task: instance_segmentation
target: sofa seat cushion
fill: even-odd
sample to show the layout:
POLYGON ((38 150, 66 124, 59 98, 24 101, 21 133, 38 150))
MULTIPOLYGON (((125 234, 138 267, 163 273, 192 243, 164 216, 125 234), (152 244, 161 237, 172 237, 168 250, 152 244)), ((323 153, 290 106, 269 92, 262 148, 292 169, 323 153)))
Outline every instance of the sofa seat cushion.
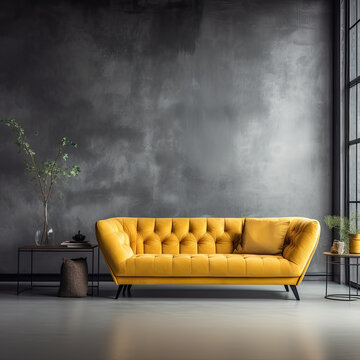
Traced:
POLYGON ((301 271, 297 265, 287 260, 281 256, 271 255, 235 254, 181 254, 177 255, 163 254, 139 254, 131 257, 122 262, 118 268, 116 276, 166 277, 250 277, 293 277, 300 276, 301 271))

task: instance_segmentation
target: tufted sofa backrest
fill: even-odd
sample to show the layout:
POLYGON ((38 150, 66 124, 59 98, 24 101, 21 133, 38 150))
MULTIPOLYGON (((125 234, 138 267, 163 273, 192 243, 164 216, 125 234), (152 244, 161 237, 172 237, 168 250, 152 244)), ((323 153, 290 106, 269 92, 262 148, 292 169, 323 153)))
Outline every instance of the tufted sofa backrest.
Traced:
POLYGON ((217 253, 228 254, 232 253, 238 241, 240 241, 244 222, 244 218, 125 218, 111 218, 113 231, 123 231, 128 235, 131 248, 135 254, 213 254, 217 253))

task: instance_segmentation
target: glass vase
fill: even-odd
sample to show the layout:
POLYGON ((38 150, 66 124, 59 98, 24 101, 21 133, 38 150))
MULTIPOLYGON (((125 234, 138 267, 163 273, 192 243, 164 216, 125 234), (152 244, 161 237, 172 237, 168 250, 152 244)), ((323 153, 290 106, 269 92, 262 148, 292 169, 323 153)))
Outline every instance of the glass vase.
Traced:
POLYGON ((49 226, 48 221, 48 220, 47 202, 43 204, 44 206, 44 221, 42 226, 42 230, 38 229, 35 234, 35 244, 39 246, 45 246, 50 244, 54 244, 54 233, 53 229, 49 226))
POLYGON ((54 233, 53 229, 49 226, 49 228, 47 232, 47 236, 43 239, 42 232, 42 230, 37 230, 35 233, 35 244, 38 246, 49 245, 53 245, 55 244, 54 239, 54 233))

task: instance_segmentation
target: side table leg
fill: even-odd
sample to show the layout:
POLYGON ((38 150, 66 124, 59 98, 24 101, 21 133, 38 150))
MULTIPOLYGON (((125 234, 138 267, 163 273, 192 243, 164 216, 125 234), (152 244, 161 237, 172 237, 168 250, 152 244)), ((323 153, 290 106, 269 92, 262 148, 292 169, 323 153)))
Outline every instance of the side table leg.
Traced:
POLYGON ((33 250, 31 250, 31 267, 30 280, 30 284, 32 290, 33 284, 33 250))
POLYGON ((325 294, 325 298, 327 298, 328 292, 328 258, 330 257, 326 256, 326 276, 325 274, 326 278, 326 287, 325 294))
POLYGON ((17 272, 17 295, 19 295, 19 284, 20 278, 19 280, 20 274, 20 251, 18 248, 18 257, 17 272))
POLYGON ((94 247, 92 250, 92 293, 91 293, 93 297, 94 293, 94 247))
POLYGON ((100 250, 98 246, 97 249, 97 253, 98 257, 97 266, 97 281, 98 289, 97 287, 98 291, 98 297, 100 294, 100 275, 99 271, 100 265, 100 250))
POLYGON ((350 273, 350 258, 345 260, 348 260, 345 265, 347 269, 348 279, 349 292, 348 297, 350 302, 351 298, 351 288, 350 273))
POLYGON ((359 295, 359 291, 358 293, 359 287, 359 264, 358 259, 359 259, 357 256, 356 261, 357 259, 356 272, 356 276, 357 280, 356 285, 357 296, 359 295))

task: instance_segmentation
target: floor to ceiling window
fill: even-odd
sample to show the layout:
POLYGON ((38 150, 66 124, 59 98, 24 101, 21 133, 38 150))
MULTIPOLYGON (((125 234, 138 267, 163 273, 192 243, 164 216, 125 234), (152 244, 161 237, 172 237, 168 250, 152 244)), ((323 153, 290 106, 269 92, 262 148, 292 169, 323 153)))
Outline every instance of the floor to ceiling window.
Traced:
MULTIPOLYGON (((345 84, 345 129, 346 167, 346 191, 345 200, 346 198, 345 210, 351 221, 352 230, 360 229, 360 0, 340 0, 340 11, 343 11, 344 17, 340 16, 342 24, 340 31, 345 35, 344 39, 345 47, 345 59, 344 63, 345 67, 345 81, 342 82, 345 84)), ((358 279, 360 274, 356 274, 356 270, 353 266, 349 279, 345 273, 346 281, 350 281, 351 285, 360 289, 360 284, 353 279, 358 279)), ((340 269, 334 269, 334 273, 340 274, 340 269)))
MULTIPOLYGON (((347 42, 347 65, 346 78, 347 100, 347 140, 348 162, 347 210, 351 219, 357 218, 360 213, 360 0, 347 0, 347 18, 346 22, 347 42)), ((359 223, 353 223, 353 226, 359 227, 359 223)))

